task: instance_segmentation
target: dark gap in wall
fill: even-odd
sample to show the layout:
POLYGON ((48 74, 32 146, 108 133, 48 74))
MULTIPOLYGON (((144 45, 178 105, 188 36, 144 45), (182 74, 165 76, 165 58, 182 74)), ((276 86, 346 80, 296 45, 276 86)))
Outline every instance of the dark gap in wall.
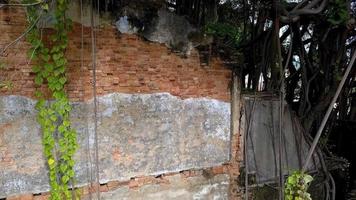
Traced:
POLYGON ((162 174, 155 176, 155 178, 162 178, 162 174))

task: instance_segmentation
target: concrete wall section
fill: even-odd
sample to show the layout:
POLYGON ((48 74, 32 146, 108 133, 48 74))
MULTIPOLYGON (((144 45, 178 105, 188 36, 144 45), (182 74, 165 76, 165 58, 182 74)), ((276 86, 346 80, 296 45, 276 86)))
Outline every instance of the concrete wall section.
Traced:
MULTIPOLYGON (((98 124, 100 175, 101 184, 113 180, 128 180, 132 177, 147 175, 156 175, 168 172, 175 172, 188 169, 217 166, 229 161, 230 125, 230 104, 222 101, 204 98, 192 98, 183 100, 167 93, 145 94, 133 94, 114 93, 99 97, 98 124)), ((49 190, 47 171, 42 151, 40 127, 36 121, 35 101, 21 96, 0 96, 0 198, 16 194, 27 193, 37 193, 49 190)), ((78 139, 80 147, 75 159, 77 163, 76 167, 78 184, 83 185, 89 181, 88 152, 93 152, 94 143, 93 124, 93 112, 92 101, 74 103, 72 118, 73 126, 78 132, 78 139)))

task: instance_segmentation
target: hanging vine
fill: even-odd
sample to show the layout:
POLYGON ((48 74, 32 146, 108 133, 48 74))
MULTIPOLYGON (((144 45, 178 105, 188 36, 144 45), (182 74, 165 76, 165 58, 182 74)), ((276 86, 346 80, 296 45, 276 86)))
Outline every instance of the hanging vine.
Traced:
POLYGON ((49 170, 49 178, 51 189, 51 195, 50 199, 54 200, 71 199, 72 197, 68 187, 70 181, 73 181, 74 175, 74 161, 73 156, 78 146, 76 138, 76 131, 71 126, 70 117, 71 106, 64 87, 67 81, 66 72, 67 59, 64 57, 68 42, 68 33, 71 29, 71 23, 70 19, 66 18, 65 12, 68 7, 68 0, 59 0, 55 1, 55 6, 45 1, 33 0, 26 0, 22 3, 30 4, 41 3, 27 8, 27 18, 30 25, 36 24, 43 13, 49 12, 50 9, 54 14, 54 31, 50 34, 48 42, 44 43, 42 39, 42 30, 37 27, 32 28, 27 35, 27 39, 32 47, 28 52, 29 56, 35 63, 32 69, 35 74, 35 83, 37 87, 35 96, 39 99, 36 105, 38 112, 38 121, 42 130, 42 141, 49 170), (51 97, 51 101, 46 101, 45 96, 39 88, 44 85, 49 89, 51 97))

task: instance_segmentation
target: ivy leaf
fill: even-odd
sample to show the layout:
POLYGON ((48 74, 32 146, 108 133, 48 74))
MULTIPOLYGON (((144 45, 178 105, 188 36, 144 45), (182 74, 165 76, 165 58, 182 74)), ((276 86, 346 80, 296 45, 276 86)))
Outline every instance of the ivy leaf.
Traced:
POLYGON ((67 60, 63 58, 58 58, 60 59, 55 60, 55 63, 57 67, 60 67, 65 65, 67 61, 67 60))
POLYGON ((63 94, 64 96, 63 92, 59 91, 55 91, 53 94, 53 97, 57 98, 55 99, 59 99, 63 98, 63 94))
POLYGON ((43 82, 43 78, 40 76, 36 76, 35 79, 35 84, 37 85, 41 85, 43 82))
POLYGON ((64 109, 69 112, 70 110, 71 112, 71 106, 70 105, 66 105, 65 104, 64 109))
POLYGON ((37 65, 36 65, 32 67, 32 71, 35 73, 39 73, 37 72, 41 71, 41 67, 37 65))
MULTIPOLYGON (((51 124, 50 126, 49 124, 49 131, 51 132, 55 132, 56 128, 55 125, 51 124)), ((56 116, 56 120, 52 120, 55 118, 51 116, 53 118, 51 119, 54 123, 57 119, 57 118, 56 116)))
POLYGON ((307 175, 304 175, 303 180, 305 184, 307 184, 313 181, 313 177, 309 175, 305 174, 307 175))
POLYGON ((48 83, 48 88, 53 91, 54 89, 55 91, 55 86, 56 88, 55 83, 51 82, 48 83))
POLYGON ((44 152, 47 157, 51 155, 51 150, 49 148, 46 148, 45 147, 44 152))
POLYGON ((70 123, 68 120, 65 120, 64 119, 63 124, 65 127, 69 127, 70 123))
POLYGON ((47 4, 43 4, 41 7, 43 10, 48 11, 49 9, 49 5, 46 3, 47 4))
POLYGON ((53 166, 55 162, 53 158, 49 158, 51 159, 48 159, 48 164, 49 166, 53 166))
POLYGON ((49 53, 49 49, 47 48, 41 48, 41 53, 44 54, 48 54, 49 53))
POLYGON ((45 62, 48 62, 50 58, 49 54, 42 54, 41 57, 45 62))
POLYGON ((55 54, 54 53, 52 57, 55 62, 59 60, 61 57, 62 56, 58 53, 55 54))
POLYGON ((69 181, 69 177, 66 175, 62 177, 62 181, 63 183, 67 183, 69 181))
POLYGON ((63 156, 61 158, 65 161, 71 160, 70 159, 68 155, 62 155, 63 156))
POLYGON ((66 131, 66 127, 62 125, 60 125, 58 129, 59 132, 64 133, 66 131))
POLYGON ((63 66, 58 69, 58 70, 60 73, 64 73, 65 71, 65 67, 63 66))
POLYGON ((61 77, 59 80, 59 81, 61 84, 65 84, 67 80, 65 77, 61 77))
POLYGON ((60 50, 58 46, 54 46, 51 50, 51 53, 56 53, 60 50))
MULTIPOLYGON (((69 178, 70 177, 74 177, 74 171, 72 170, 71 169, 68 173, 69 178)), ((74 166, 74 162, 75 161, 71 160, 68 162, 72 161, 73 165, 71 165, 69 164, 71 167, 74 166)))
POLYGON ((42 71, 41 74, 43 78, 47 78, 49 75, 49 74, 48 70, 44 70, 46 71, 42 71))
POLYGON ((42 97, 42 93, 38 90, 35 91, 35 96, 38 98, 42 97))
POLYGON ((66 172, 66 171, 68 167, 67 165, 63 164, 61 164, 60 167, 60 169, 62 173, 66 172))
POLYGON ((42 106, 43 108, 45 104, 45 101, 42 99, 40 99, 36 104, 36 106, 35 106, 37 110, 41 110, 42 106))
POLYGON ((61 84, 57 82, 55 85, 55 89, 59 91, 60 90, 62 89, 62 85, 61 84))
POLYGON ((57 121, 57 117, 55 115, 51 115, 50 118, 53 122, 57 121))
POLYGON ((44 66, 47 71, 52 72, 54 68, 53 64, 46 63, 44 66))

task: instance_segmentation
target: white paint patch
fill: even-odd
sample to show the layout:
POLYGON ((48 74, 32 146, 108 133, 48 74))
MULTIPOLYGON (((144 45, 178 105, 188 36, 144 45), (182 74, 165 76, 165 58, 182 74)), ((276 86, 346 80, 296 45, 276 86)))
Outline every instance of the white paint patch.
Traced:
MULTIPOLYGON (((202 186, 200 191, 194 194, 193 199, 196 200, 204 200, 208 194, 213 193, 212 191, 218 189, 218 187, 221 187, 221 185, 228 185, 228 182, 222 182, 220 183, 216 183, 208 185, 204 185, 202 186)), ((225 199, 225 198, 219 195, 214 195, 214 199, 220 199, 218 200, 225 199)))

